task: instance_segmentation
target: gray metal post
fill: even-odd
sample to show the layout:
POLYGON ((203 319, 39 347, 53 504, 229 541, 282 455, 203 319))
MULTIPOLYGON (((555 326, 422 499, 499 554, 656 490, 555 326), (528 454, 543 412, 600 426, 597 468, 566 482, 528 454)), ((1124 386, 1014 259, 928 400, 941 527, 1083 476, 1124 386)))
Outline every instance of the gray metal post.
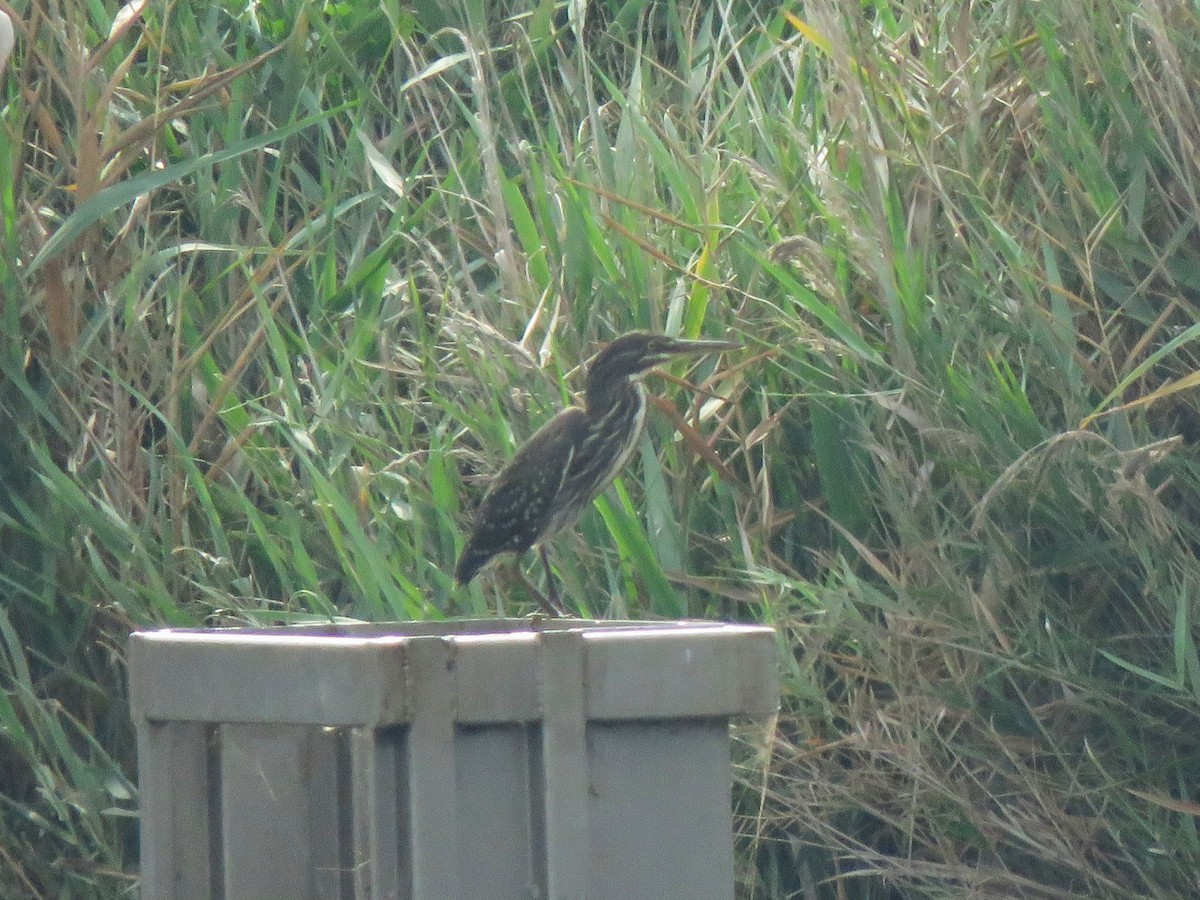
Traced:
POLYGON ((769 628, 708 623, 609 623, 572 621, 483 620, 459 622, 140 633, 131 638, 129 660, 133 706, 138 731, 142 826, 142 895, 145 900, 249 900, 287 896, 291 900, 628 900, 729 900, 733 891, 728 720, 733 716, 768 716, 777 706, 774 636, 769 628))

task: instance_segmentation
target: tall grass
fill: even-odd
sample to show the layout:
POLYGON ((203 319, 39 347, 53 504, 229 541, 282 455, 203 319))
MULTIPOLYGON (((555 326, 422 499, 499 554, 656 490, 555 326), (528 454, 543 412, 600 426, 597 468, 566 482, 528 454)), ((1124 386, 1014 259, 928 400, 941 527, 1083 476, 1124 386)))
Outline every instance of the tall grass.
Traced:
POLYGON ((599 342, 634 327, 741 338, 746 350, 667 379, 638 462, 557 547, 555 564, 569 597, 586 615, 722 616, 776 625, 786 694, 778 723, 744 731, 738 806, 743 897, 1193 897, 1200 889, 1197 608, 1197 358, 1200 30, 1193 8, 1165 2, 919 4, 814 0, 804 4, 314 4, 296 1, 249 6, 5 4, 18 28, 0 108, 0 405, 8 425, 0 433, 0 895, 92 897, 126 895, 136 877, 136 792, 121 667, 125 633, 157 623, 285 622, 342 615, 381 620, 528 612, 540 573, 528 560, 456 591, 448 573, 486 476, 580 387, 579 367, 599 342))

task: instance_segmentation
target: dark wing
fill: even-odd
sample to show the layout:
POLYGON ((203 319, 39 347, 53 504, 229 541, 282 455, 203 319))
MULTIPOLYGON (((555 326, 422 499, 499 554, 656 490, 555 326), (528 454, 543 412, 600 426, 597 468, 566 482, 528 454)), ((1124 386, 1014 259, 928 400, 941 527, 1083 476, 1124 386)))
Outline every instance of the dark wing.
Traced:
POLYGON ((534 434, 530 439, 498 473, 479 506, 471 535, 456 565, 455 578, 458 583, 466 583, 495 555, 506 552, 523 553, 545 536, 553 521, 557 500, 577 449, 586 434, 586 413, 580 408, 570 408, 558 414, 534 434))

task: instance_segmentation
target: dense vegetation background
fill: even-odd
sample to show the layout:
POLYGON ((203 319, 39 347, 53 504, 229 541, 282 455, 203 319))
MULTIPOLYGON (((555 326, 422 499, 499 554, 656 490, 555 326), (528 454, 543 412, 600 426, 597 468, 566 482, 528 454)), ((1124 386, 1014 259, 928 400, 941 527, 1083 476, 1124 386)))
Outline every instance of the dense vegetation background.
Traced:
POLYGON ((746 349, 686 374, 703 392, 669 388, 636 464, 557 549, 568 595, 590 615, 728 617, 777 625, 786 696, 778 723, 742 733, 740 895, 753 898, 1046 897, 1194 898, 1200 894, 1200 563, 1200 408, 1200 20, 1183 0, 684 2, 309 2, 113 4, 8 0, 18 46, 3 78, 0 137, 0 897, 127 896, 136 880, 136 784, 121 659, 128 631, 150 625, 527 613, 533 603, 512 569, 455 592, 448 574, 485 476, 580 386, 576 367, 604 340, 634 327, 741 339, 746 349))

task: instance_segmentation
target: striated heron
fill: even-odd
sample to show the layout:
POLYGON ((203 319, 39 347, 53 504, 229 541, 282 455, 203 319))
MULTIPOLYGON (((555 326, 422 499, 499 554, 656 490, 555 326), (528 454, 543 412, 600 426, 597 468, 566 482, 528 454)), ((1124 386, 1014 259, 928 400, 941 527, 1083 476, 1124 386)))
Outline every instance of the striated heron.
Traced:
POLYGON ((497 474, 479 505, 472 532, 454 570, 457 584, 466 584, 494 557, 505 552, 521 555, 536 545, 546 572, 549 597, 538 598, 549 615, 562 615, 545 544, 560 531, 572 525, 586 508, 613 480, 628 461, 639 440, 645 420, 646 394, 640 379, 652 368, 675 356, 737 349, 739 344, 721 341, 676 339, 657 334, 634 332, 615 339, 594 357, 588 369, 584 405, 565 409, 543 425, 497 474))

